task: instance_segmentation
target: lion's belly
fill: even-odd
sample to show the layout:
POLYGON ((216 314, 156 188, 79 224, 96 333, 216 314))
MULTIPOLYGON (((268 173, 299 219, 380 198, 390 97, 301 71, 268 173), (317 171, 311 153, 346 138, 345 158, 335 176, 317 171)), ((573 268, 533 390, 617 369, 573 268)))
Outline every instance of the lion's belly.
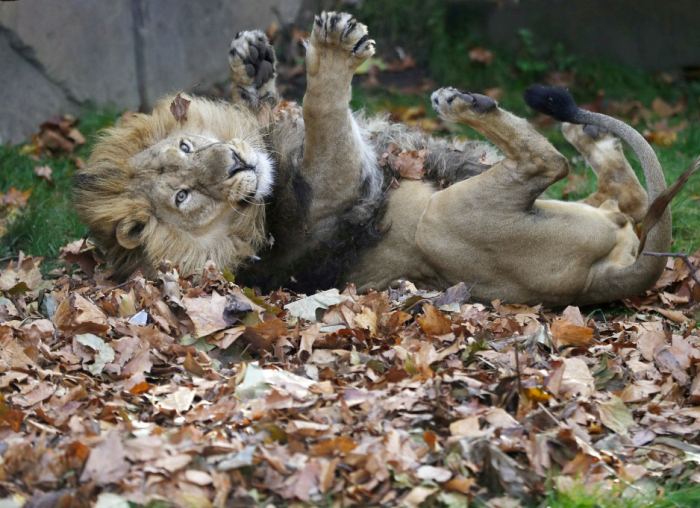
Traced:
POLYGON ((342 282, 355 284, 359 290, 374 289, 384 289, 397 280, 407 279, 423 288, 446 288, 446 281, 440 279, 436 271, 426 263, 415 243, 415 234, 422 215, 430 198, 437 191, 431 183, 402 180, 399 188, 390 190, 388 207, 381 225, 389 230, 380 243, 362 252, 355 266, 343 275, 342 282))

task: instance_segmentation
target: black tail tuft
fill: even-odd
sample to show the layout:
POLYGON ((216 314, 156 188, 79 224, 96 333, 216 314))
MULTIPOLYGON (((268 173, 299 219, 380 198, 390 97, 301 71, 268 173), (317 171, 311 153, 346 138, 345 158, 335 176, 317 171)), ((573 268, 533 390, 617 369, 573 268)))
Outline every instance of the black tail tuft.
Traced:
POLYGON ((560 121, 566 122, 577 123, 576 118, 579 109, 570 93, 565 89, 561 87, 547 87, 538 85, 528 88, 524 93, 524 100, 529 107, 538 112, 552 117, 560 121))

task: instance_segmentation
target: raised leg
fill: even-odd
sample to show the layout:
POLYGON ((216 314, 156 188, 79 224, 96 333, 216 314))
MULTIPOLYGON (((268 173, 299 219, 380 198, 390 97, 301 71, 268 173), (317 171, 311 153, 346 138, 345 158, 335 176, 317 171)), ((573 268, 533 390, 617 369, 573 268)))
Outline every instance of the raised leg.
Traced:
POLYGON ((229 62, 232 79, 232 98, 234 102, 242 103, 249 106, 256 107, 265 101, 276 102, 278 98, 276 87, 276 59, 274 50, 264 32, 257 30, 239 32, 231 43, 229 51, 229 62))
POLYGON ((625 157, 619 140, 611 134, 593 126, 582 127, 578 125, 563 123, 562 130, 566 138, 584 157, 598 178, 598 191, 582 201, 587 204, 598 207, 611 200, 616 202, 621 212, 632 217, 635 222, 640 222, 646 213, 648 206, 648 198, 636 175, 625 157))
POLYGON ((365 26, 354 19, 348 14, 328 12, 316 17, 307 49, 307 89, 303 103, 303 114, 306 132, 306 144, 303 157, 303 172, 312 189, 313 195, 309 219, 312 224, 321 224, 335 216, 338 209, 342 209, 355 202, 362 178, 362 166, 368 157, 375 161, 375 155, 363 140, 358 127, 349 109, 352 77, 357 67, 374 53, 374 41, 370 40, 365 26))
POLYGON ((638 241, 628 218, 614 206, 595 208, 575 203, 536 199, 546 188, 569 173, 568 161, 526 121, 498 108, 494 101, 481 95, 464 93, 454 89, 442 89, 432 95, 434 107, 443 118, 468 124, 484 135, 504 152, 506 158, 482 174, 455 184, 432 195, 420 219, 414 239, 425 263, 449 284, 462 281, 474 284, 472 295, 478 300, 500 299, 504 301, 534 303, 542 300, 554 304, 567 304, 586 292, 590 283, 591 267, 626 266, 634 263, 634 249, 638 241))
POLYGON ((510 205, 515 209, 527 209, 542 192, 552 184, 568 175, 569 167, 567 159, 561 154, 525 120, 499 108, 494 100, 486 96, 462 92, 453 88, 443 88, 433 93, 431 99, 436 112, 446 120, 464 123, 472 127, 486 137, 504 153, 507 157, 478 178, 486 184, 498 185, 502 191, 513 195, 510 205), (508 188, 517 188, 517 192, 508 192, 508 188))

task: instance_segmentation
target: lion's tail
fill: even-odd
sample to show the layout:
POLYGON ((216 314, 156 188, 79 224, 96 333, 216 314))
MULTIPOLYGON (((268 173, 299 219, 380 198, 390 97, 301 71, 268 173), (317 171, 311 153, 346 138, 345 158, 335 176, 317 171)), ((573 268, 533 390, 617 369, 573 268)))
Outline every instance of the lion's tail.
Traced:
MULTIPOLYGON (((524 100, 534 110, 565 122, 592 125, 605 128, 625 141, 631 146, 640 162, 643 170, 650 204, 666 189, 664 173, 654 151, 641 134, 625 123, 609 116, 580 109, 568 91, 559 87, 534 86, 525 91, 524 100)), ((665 258, 640 255, 634 264, 607 274, 598 281, 594 280, 588 292, 592 301, 599 285, 605 286, 604 292, 611 298, 620 298, 641 293, 653 285, 665 267, 665 258)), ((655 227, 649 232, 645 250, 656 252, 668 252, 672 238, 672 222, 670 209, 668 207, 655 227)))

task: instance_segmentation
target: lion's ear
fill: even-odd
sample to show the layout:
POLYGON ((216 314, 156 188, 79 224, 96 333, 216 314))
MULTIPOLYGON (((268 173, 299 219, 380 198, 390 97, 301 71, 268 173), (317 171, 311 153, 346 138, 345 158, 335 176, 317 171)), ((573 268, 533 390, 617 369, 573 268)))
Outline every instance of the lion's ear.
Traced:
POLYGON ((116 229, 116 237, 119 244, 126 249, 133 249, 139 246, 141 242, 141 235, 146 225, 143 221, 133 218, 127 218, 119 222, 116 229))

